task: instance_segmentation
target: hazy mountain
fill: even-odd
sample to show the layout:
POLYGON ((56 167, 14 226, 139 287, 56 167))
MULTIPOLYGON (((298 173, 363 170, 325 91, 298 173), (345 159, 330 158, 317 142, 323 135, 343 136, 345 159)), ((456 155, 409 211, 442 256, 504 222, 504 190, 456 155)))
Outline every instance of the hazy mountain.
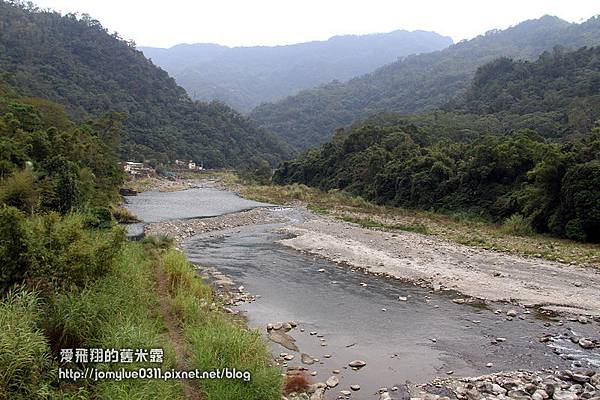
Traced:
POLYGON ((281 46, 236 47, 232 48, 211 44, 180 44, 168 49, 145 47, 139 47, 147 57, 170 73, 188 92, 192 98, 202 100, 218 99, 239 110, 247 111, 264 102, 273 101, 332 80, 346 80, 373 70, 406 55, 440 50, 452 44, 452 39, 432 32, 398 30, 393 32, 358 36, 354 35, 336 36, 328 40, 281 46))
POLYGON ((26 95, 50 99, 64 105, 71 116, 79 120, 113 111, 127 113, 125 144, 122 149, 122 157, 133 158, 149 157, 166 160, 178 157, 202 161, 208 166, 240 166, 256 159, 265 159, 273 163, 289 154, 286 145, 272 135, 267 134, 248 119, 223 104, 193 102, 166 72, 154 65, 129 43, 107 32, 100 23, 85 16, 78 18, 73 15, 62 16, 58 13, 38 10, 29 5, 17 5, 0 0, 0 79, 7 81, 26 95))
POLYGON ((543 52, 557 45, 575 48, 587 45, 600 44, 600 18, 593 18, 582 24, 572 24, 555 17, 546 16, 539 19, 526 21, 503 31, 494 30, 468 41, 463 41, 440 51, 408 57, 380 68, 373 72, 346 82, 333 82, 292 96, 278 102, 257 107, 250 115, 263 126, 279 135, 298 149, 305 149, 327 141, 335 129, 380 112, 392 112, 404 114, 428 110, 444 104, 464 92, 478 67, 501 56, 528 59, 533 59, 543 52))

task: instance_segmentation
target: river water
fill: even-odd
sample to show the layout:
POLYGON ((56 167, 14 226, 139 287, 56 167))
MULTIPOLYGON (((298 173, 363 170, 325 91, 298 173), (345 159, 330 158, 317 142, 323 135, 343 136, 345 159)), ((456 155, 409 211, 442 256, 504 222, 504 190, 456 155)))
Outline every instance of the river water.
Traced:
MULTIPOLYGON (((600 363, 600 354, 583 351, 568 340, 556 341, 550 346, 537 340, 544 334, 594 334, 592 326, 543 318, 533 312, 508 321, 505 313, 510 307, 504 304, 494 304, 486 306, 459 305, 452 302, 456 294, 440 293, 388 278, 373 276, 287 248, 276 242, 285 237, 277 231, 281 224, 248 226, 196 236, 187 240, 183 246, 192 263, 214 267, 234 280, 236 285, 243 285, 250 293, 260 296, 257 301, 238 306, 247 316, 250 326, 265 332, 266 323, 293 320, 299 325, 288 333, 297 340, 300 352, 292 352, 271 341, 271 346, 275 356, 284 351, 296 356, 288 365, 300 365, 300 353, 306 353, 321 360, 317 364, 306 366, 311 371, 318 371, 314 381, 325 381, 335 370, 339 370, 340 385, 332 391, 334 395, 352 384, 361 384, 360 398, 377 398, 374 393, 381 387, 400 386, 407 381, 422 382, 441 376, 474 376, 501 370, 556 368, 571 368, 574 363, 600 363), (347 363, 360 358, 368 364, 358 371, 347 368, 347 363), (497 309, 503 310, 501 314, 493 313, 497 309)), ((223 214, 264 205, 242 199, 230 193, 211 189, 195 189, 182 192, 142 194, 130 204, 131 210, 147 221, 223 214)), ((272 212, 291 222, 302 220, 302 214, 295 210, 274 208, 272 212)))

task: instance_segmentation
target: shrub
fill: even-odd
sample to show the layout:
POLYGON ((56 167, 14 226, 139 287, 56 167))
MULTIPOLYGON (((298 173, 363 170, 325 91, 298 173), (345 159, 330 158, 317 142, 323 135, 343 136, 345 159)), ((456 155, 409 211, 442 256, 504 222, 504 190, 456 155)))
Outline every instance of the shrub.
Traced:
POLYGON ((15 172, 2 182, 0 186, 0 203, 15 207, 27 213, 32 213, 39 204, 39 194, 36 188, 35 176, 29 168, 24 170, 15 172))
POLYGON ((139 218, 132 213, 127 209, 123 207, 117 207, 113 209, 112 214, 116 221, 124 224, 141 222, 139 218))
POLYGON ((80 214, 72 214, 62 217, 55 213, 51 213, 46 215, 33 218, 29 221, 28 242, 28 254, 27 277, 38 283, 46 283, 55 288, 77 286, 82 287, 104 275, 112 268, 115 259, 125 242, 125 235, 122 229, 118 228, 102 231, 91 231, 86 229, 84 216, 80 214))
POLYGON ((514 214, 505 220, 502 225, 502 230, 507 233, 520 236, 525 236, 530 235, 534 232, 528 220, 524 218, 521 214, 514 214))
POLYGON ((114 226, 114 221, 111 210, 106 207, 92 207, 86 215, 85 226, 89 228, 96 229, 108 229, 114 226))
POLYGON ((20 211, 13 207, 0 206, 0 260, 2 260, 2 267, 0 270, 0 291, 4 291, 13 284, 22 282, 26 275, 28 268, 28 262, 27 258, 28 248, 28 240, 25 228, 25 220, 24 216, 20 211))

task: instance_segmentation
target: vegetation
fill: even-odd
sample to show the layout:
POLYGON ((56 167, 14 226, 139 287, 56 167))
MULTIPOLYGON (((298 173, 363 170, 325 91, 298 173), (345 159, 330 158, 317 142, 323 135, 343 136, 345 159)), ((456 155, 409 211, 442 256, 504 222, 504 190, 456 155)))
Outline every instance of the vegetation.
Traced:
POLYGON ((280 371, 270 365, 271 355, 259 332, 246 330, 241 322, 237 322, 220 312, 214 312, 214 299, 211 289, 201 281, 196 272, 182 253, 171 249, 164 255, 164 266, 174 313, 177 317, 179 327, 183 330, 189 352, 193 355, 190 362, 190 367, 206 371, 222 368, 234 368, 239 371, 250 371, 251 380, 214 379, 202 381, 203 398, 208 400, 267 399, 279 400, 281 396, 282 377, 280 371))
POLYGON ((495 222, 506 221, 507 229, 524 233, 530 230, 582 241, 600 242, 600 225, 598 180, 600 176, 600 124, 590 131, 579 131, 592 127, 598 112, 595 107, 587 108, 581 105, 596 103, 600 73, 600 48, 583 49, 570 53, 556 52, 542 55, 535 63, 498 60, 480 68, 464 102, 455 105, 456 109, 473 110, 471 115, 455 111, 444 114, 444 121, 458 120, 444 133, 443 124, 426 125, 430 116, 414 116, 405 120, 396 117, 380 118, 378 125, 362 124, 349 131, 339 130, 330 142, 318 150, 310 150, 297 159, 280 165, 273 178, 279 184, 301 183, 327 190, 333 189, 344 190, 381 204, 430 210, 467 212, 495 222), (490 134, 482 120, 498 120, 500 125, 520 119, 529 128, 490 134), (537 131, 550 138, 571 136, 567 142, 556 143, 542 137, 537 131), (511 99, 502 100, 504 95, 511 99))
POLYGON ((172 161, 178 158, 202 161, 206 167, 238 166, 257 156, 272 164, 289 154, 287 146, 273 136, 256 127, 250 120, 219 102, 205 103, 193 102, 168 74, 148 61, 132 42, 123 40, 116 34, 111 34, 96 21, 85 15, 78 17, 72 14, 62 16, 58 13, 35 8, 31 3, 1 0, 0 5, 0 23, 2 30, 0 37, 0 77, 21 90, 23 94, 53 100, 63 105, 71 117, 78 121, 100 117, 110 110, 121 113, 118 119, 124 119, 123 144, 118 148, 121 158, 143 160, 172 161))
POLYGON ((214 44, 180 44, 168 49, 140 47, 147 57, 170 73, 193 98, 199 100, 220 100, 240 111, 247 112, 264 102, 273 101, 332 80, 346 80, 363 74, 403 56, 442 49, 452 44, 452 40, 432 32, 418 31, 411 32, 401 30, 382 34, 336 36, 326 41, 316 41, 285 46, 227 47, 214 44))
POLYGON ((114 218, 131 221, 133 216, 114 206, 123 178, 116 153, 119 145, 119 119, 112 114, 79 124, 70 121, 61 107, 48 101, 20 96, 13 90, 5 86, 0 88, 0 269, 0 322, 4 330, 0 338, 0 399, 53 398, 78 399, 185 398, 191 384, 182 380, 130 379, 121 381, 82 379, 76 382, 59 377, 59 367, 82 371, 90 365, 102 371, 124 368, 159 367, 164 370, 184 368, 180 360, 190 353, 190 368, 209 369, 226 366, 252 371, 252 381, 205 381, 191 388, 211 399, 237 399, 260 393, 264 399, 278 399, 281 383, 279 371, 269 366, 269 354, 258 332, 250 332, 221 312, 210 288, 201 281, 183 255, 169 249, 173 242, 166 238, 153 238, 140 242, 127 242, 123 229, 116 226, 114 218), (120 363, 66 363, 61 361, 61 349, 132 349, 164 349, 164 362, 160 364, 146 362, 120 363), (169 275, 171 292, 161 290, 165 275, 169 275), (174 327, 169 324, 174 314, 181 317, 181 327, 174 327), (178 341, 178 328, 188 333, 178 341), (211 307, 190 308, 202 304, 211 307))
MULTIPOLYGON (((598 44, 600 37, 600 18, 593 18, 582 24, 571 24, 554 17, 547 16, 537 20, 527 21, 503 31, 492 31, 468 41, 463 41, 443 50, 425 54, 409 56, 380 68, 373 72, 346 82, 332 82, 316 88, 304 91, 275 103, 260 105, 250 115, 267 129, 284 138, 297 149, 303 150, 327 142, 336 128, 346 126, 379 113, 396 113, 401 115, 432 110, 446 104, 468 88, 477 68, 502 56, 529 60, 537 58, 541 53, 558 45, 573 49, 598 44)), ((549 91, 548 96, 556 96, 549 91)))
POLYGON ((592 266, 600 269, 600 248, 596 245, 532 233, 524 236, 521 230, 516 233, 503 224, 494 224, 478 215, 459 211, 437 212, 403 208, 384 205, 378 205, 346 192, 337 190, 324 191, 300 184, 282 185, 243 185, 230 174, 223 174, 222 181, 248 198, 274 204, 305 204, 312 210, 369 228, 393 231, 399 230, 427 234, 451 241, 471 246, 528 256, 592 266))

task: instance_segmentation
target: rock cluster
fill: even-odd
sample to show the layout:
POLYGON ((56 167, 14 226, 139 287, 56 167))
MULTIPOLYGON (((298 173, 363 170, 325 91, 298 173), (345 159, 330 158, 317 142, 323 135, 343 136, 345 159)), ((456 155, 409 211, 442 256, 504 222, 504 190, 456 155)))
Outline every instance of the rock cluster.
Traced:
MULTIPOLYGON (((500 373, 474 378, 437 380, 433 382, 435 387, 450 389, 458 400, 502 400, 506 399, 515 400, 600 400, 600 371, 587 369, 548 372, 536 372, 520 371, 509 373, 500 373)), ((430 393, 426 390, 432 385, 421 385, 419 393, 413 393, 411 397, 426 400, 450 400, 450 397, 430 393)))
POLYGON ((228 229, 248 225, 276 222, 279 220, 274 215, 267 210, 262 208, 257 208, 252 210, 208 218, 198 218, 192 219, 163 221, 150 224, 145 227, 145 235, 166 235, 174 239, 178 243, 192 236, 213 231, 228 229))

